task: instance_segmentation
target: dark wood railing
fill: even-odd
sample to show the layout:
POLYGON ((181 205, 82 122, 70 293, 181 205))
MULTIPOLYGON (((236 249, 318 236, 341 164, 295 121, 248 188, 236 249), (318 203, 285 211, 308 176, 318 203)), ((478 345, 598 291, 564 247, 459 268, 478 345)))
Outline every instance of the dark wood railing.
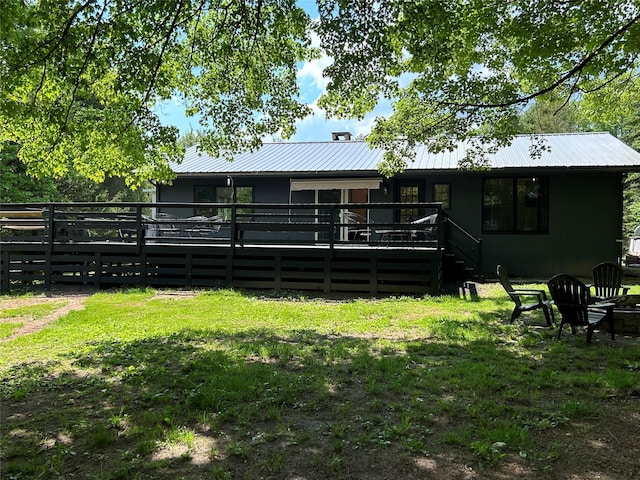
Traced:
POLYGON ((0 204, 0 293, 18 289, 51 289, 57 286, 100 288, 131 286, 146 287, 220 287, 284 290, 288 289, 367 294, 437 294, 441 290, 443 246, 442 217, 439 204, 320 204, 116 203, 49 204, 0 204), (397 221, 407 211, 420 212, 418 222, 397 221))
POLYGON ((226 244, 232 247, 245 244, 291 244, 327 246, 331 248, 340 245, 385 245, 439 248, 443 240, 441 203, 399 204, 277 204, 255 203, 250 204, 206 203, 164 203, 62 203, 40 204, 4 204, 0 206, 0 241, 14 243, 74 243, 105 242, 142 245, 151 243, 226 244), (417 210, 421 218, 403 222, 397 220, 405 209, 417 210))

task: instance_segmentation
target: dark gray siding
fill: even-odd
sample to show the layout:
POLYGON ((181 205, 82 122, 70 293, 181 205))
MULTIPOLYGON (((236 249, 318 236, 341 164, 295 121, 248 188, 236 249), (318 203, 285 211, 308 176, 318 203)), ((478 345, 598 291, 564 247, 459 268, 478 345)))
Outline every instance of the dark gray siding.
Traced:
POLYGON ((604 261, 616 262, 620 254, 621 218, 621 173, 587 173, 568 172, 550 175, 549 208, 549 234, 482 234, 483 270, 492 274, 497 264, 502 263, 511 274, 546 279, 557 273, 566 273, 587 278, 591 278, 591 269, 598 263, 604 261))
MULTIPOLYGON (((562 272, 589 278, 593 266, 602 261, 616 261, 621 252, 621 190, 622 174, 615 172, 561 171, 542 173, 549 177, 549 232, 545 234, 507 234, 482 232, 482 181, 486 176, 503 175, 532 175, 531 170, 505 171, 490 172, 457 172, 402 175, 396 180, 386 181, 393 192, 396 181, 418 180, 425 183, 425 201, 433 200, 433 183, 451 183, 451 207, 447 212, 452 219, 471 235, 482 240, 482 271, 487 276, 493 276, 497 264, 503 264, 511 275, 547 279, 554 274, 562 272)), ((272 176, 234 176, 235 186, 252 186, 254 190, 254 201, 258 203, 289 203, 289 178, 272 176)), ((161 187, 159 202, 192 202, 195 185, 208 185, 223 186, 225 178, 182 178, 177 179, 171 187, 161 187)), ((371 190, 371 202, 392 202, 395 198, 390 194, 384 197, 381 190, 371 190)), ((294 201, 313 203, 311 192, 297 192, 294 201)), ((391 218, 374 218, 377 222, 391 221, 391 218)))

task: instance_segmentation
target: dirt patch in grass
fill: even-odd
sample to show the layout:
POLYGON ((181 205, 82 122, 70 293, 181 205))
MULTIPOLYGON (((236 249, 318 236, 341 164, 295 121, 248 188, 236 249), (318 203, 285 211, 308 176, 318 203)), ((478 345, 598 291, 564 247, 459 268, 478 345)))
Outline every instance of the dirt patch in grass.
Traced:
MULTIPOLYGON (((39 331, 55 320, 62 317, 72 311, 83 309, 85 300, 92 294, 86 293, 78 293, 74 294, 64 293, 49 293, 51 294, 19 297, 7 297, 0 299, 0 323, 20 323, 24 325, 7 337, 0 340, 0 342, 10 341, 20 336, 34 333, 39 331), (51 313, 39 317, 35 317, 27 312, 23 315, 2 317, 1 311, 40 305, 44 304, 57 305, 51 313)), ((195 297, 198 292, 178 290, 174 291, 158 291, 154 297, 161 299, 183 299, 195 297)))
POLYGON ((84 308, 84 302, 88 295, 86 294, 52 294, 46 296, 42 295, 16 298, 4 298, 0 300, 0 312, 13 309, 25 309, 25 313, 18 316, 0 317, 0 323, 20 323, 23 325, 9 336, 0 340, 0 342, 5 342, 10 341, 20 336, 34 333, 40 330, 50 323, 74 310, 80 310, 84 308), (43 316, 33 316, 28 313, 28 307, 46 304, 57 305, 52 312, 43 316))

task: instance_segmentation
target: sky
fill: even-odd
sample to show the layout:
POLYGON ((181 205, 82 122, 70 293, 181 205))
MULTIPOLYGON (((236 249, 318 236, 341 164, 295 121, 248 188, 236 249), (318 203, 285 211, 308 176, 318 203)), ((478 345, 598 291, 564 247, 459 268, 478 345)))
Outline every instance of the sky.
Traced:
MULTIPOLYGON (((311 107, 313 114, 297 122, 296 134, 288 140, 298 142, 331 141, 331 132, 350 132, 355 136, 369 134, 376 117, 388 115, 391 111, 391 105, 387 102, 382 102, 362 120, 345 120, 327 119, 324 112, 317 105, 317 100, 325 91, 328 79, 322 76, 322 71, 332 62, 327 56, 302 64, 298 72, 298 83, 302 100, 311 107)), ((184 106, 176 99, 165 103, 159 107, 157 112, 163 124, 177 126, 181 134, 201 129, 197 117, 186 118, 184 106)), ((313 18, 317 17, 315 0, 298 0, 298 4, 302 6, 313 18)))

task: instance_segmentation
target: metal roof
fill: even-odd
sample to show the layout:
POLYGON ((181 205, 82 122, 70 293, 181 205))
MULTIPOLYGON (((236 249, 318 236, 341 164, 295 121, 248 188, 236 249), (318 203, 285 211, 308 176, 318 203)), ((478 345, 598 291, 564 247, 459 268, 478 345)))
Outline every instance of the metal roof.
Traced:
MULTIPOLYGON (((383 150, 370 148, 364 141, 328 141, 324 142, 288 142, 266 143, 256 151, 237 154, 231 162, 202 153, 197 146, 188 148, 182 164, 172 164, 172 168, 177 175, 200 174, 246 174, 363 173, 376 173, 378 163, 382 160, 383 150)), ((548 134, 535 137, 544 142, 545 148, 538 157, 532 157, 531 151, 534 141, 530 135, 516 136, 511 144, 487 156, 491 169, 524 168, 597 168, 629 170, 640 169, 640 153, 608 133, 576 133, 572 134, 548 134)), ((460 144, 452 151, 431 154, 425 146, 417 146, 415 160, 408 163, 407 171, 442 171, 459 169, 459 163, 465 156, 471 144, 466 142, 460 144)))

